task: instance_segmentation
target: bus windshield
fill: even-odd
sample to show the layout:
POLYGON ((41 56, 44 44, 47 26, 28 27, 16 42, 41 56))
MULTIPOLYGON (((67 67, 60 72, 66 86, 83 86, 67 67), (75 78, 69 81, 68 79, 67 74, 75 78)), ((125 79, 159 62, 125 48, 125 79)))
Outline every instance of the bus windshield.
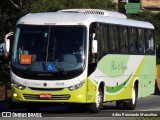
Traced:
POLYGON ((14 40, 12 59, 12 66, 17 69, 24 70, 28 70, 31 72, 53 72, 51 73, 58 72, 71 71, 80 69, 84 67, 85 53, 86 31, 85 27, 81 26, 44 26, 22 25, 17 27, 14 40))

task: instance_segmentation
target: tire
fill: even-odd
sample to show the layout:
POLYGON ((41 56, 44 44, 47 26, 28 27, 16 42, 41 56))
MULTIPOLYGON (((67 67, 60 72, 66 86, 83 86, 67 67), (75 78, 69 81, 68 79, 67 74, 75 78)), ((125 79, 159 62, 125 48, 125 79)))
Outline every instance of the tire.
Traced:
POLYGON ((98 95, 96 99, 96 103, 92 103, 88 105, 88 108, 89 112, 94 113, 96 113, 100 111, 100 110, 103 106, 103 94, 101 89, 99 89, 98 95))
POLYGON ((156 78, 155 85, 155 89, 154 94, 159 94, 160 92, 160 90, 158 86, 157 80, 156 78))
POLYGON ((130 110, 134 110, 136 106, 137 102, 138 91, 136 86, 134 84, 134 87, 132 89, 132 98, 127 101, 126 100, 125 107, 126 109, 130 110))
POLYGON ((117 109, 124 110, 125 108, 124 101, 122 100, 118 100, 117 102, 116 100, 116 105, 117 109))

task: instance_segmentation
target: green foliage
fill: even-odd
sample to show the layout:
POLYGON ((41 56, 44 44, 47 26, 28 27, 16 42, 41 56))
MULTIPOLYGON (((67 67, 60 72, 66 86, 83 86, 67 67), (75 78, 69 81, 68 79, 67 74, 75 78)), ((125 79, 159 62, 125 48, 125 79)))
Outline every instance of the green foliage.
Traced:
POLYGON ((160 117, 141 117, 136 119, 134 120, 160 120, 160 117))
POLYGON ((0 42, 2 42, 5 34, 10 33, 8 32, 14 31, 14 28, 16 23, 19 18, 29 13, 42 12, 52 11, 56 11, 62 9, 81 8, 92 8, 101 9, 114 10, 116 6, 116 4, 111 0, 1 0, 0 3, 0 42))

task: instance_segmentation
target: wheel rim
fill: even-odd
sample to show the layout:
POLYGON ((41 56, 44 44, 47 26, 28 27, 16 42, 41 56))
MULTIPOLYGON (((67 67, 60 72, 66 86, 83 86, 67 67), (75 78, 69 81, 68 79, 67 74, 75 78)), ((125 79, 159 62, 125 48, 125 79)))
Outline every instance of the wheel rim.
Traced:
POLYGON ((135 88, 133 86, 132 93, 132 100, 133 106, 135 104, 136 100, 136 95, 135 88))

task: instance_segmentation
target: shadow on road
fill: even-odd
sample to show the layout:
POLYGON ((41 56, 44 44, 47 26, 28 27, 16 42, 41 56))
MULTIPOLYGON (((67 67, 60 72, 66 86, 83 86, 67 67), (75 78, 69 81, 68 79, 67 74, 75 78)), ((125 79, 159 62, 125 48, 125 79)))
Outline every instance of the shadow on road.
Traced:
MULTIPOLYGON (((39 104, 38 105, 37 110, 35 109, 31 112, 42 113, 49 113, 56 114, 60 114, 64 113, 62 114, 72 113, 70 114, 77 113, 89 113, 87 109, 88 108, 85 108, 83 109, 77 106, 76 105, 74 109, 69 109, 68 105, 62 104, 45 104, 41 103, 39 104)), ((0 101, 0 112, 23 112, 21 113, 25 112, 29 112, 31 111, 27 111, 29 110, 27 109, 29 105, 34 105, 32 104, 23 104, 25 103, 19 104, 12 104, 12 101, 11 100, 8 100, 4 101, 0 101)), ((117 110, 115 105, 114 104, 108 105, 105 104, 103 107, 102 111, 107 110, 117 110)), ((35 106, 37 106, 36 104, 35 106)))

